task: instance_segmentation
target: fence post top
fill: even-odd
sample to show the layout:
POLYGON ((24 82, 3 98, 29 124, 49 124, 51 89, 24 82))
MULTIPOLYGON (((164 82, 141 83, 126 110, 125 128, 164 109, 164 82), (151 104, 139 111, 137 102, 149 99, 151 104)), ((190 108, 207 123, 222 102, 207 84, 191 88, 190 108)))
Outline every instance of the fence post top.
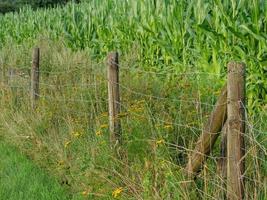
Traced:
POLYGON ((107 60, 107 64, 111 67, 119 68, 118 67, 118 56, 119 56, 117 51, 113 51, 109 53, 108 52, 107 60))
POLYGON ((36 46, 32 49, 35 51, 39 51, 41 49, 37 46, 36 46))
POLYGON ((227 65, 227 72, 230 73, 239 73, 244 74, 245 72, 246 64, 243 62, 230 61, 227 65))
POLYGON ((118 57, 118 51, 112 51, 108 53, 108 58, 117 57, 118 57))
POLYGON ((118 51, 116 50, 112 50, 114 51, 111 51, 107 54, 118 54, 118 51))

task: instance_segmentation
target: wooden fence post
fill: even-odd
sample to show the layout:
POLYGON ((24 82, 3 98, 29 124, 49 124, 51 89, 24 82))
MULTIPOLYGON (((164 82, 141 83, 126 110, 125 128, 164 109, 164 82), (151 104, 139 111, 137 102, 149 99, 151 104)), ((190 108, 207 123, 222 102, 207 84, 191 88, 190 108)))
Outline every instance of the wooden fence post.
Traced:
POLYGON ((226 112, 227 104, 227 89, 226 85, 225 85, 222 90, 214 109, 205 125, 204 126, 202 134, 198 140, 195 148, 191 154, 188 159, 188 164, 187 162, 186 170, 190 177, 193 174, 197 173, 201 167, 206 157, 206 155, 208 155, 212 149, 215 142, 218 137, 221 130, 226 120, 227 116, 227 110, 226 112))
POLYGON ((110 137, 111 143, 112 145, 116 145, 122 141, 121 132, 121 126, 119 117, 120 109, 120 103, 119 82, 119 68, 118 53, 116 52, 110 52, 108 56, 108 64, 107 68, 108 82, 108 88, 109 108, 109 121, 110 137))
POLYGON ((222 134, 220 148, 220 157, 217 164, 217 171, 219 175, 222 179, 226 179, 227 173, 227 135, 228 121, 226 121, 222 129, 222 134))
POLYGON ((38 47, 34 48, 32 58, 32 62, 31 79, 31 105, 32 109, 36 109, 36 103, 39 97, 39 67, 40 51, 38 47))
POLYGON ((243 134, 245 133, 245 70, 245 63, 230 62, 228 65, 227 100, 228 129, 227 130, 227 198, 230 200, 241 200, 244 196, 244 184, 242 176, 244 172, 244 155, 245 151, 244 138, 243 134))
POLYGON ((220 199, 226 199, 226 186, 227 168, 227 135, 228 121, 226 121, 223 127, 221 132, 222 132, 220 148, 220 156, 218 160, 217 161, 217 175, 218 173, 221 189, 217 194, 218 196, 215 198, 220 199))

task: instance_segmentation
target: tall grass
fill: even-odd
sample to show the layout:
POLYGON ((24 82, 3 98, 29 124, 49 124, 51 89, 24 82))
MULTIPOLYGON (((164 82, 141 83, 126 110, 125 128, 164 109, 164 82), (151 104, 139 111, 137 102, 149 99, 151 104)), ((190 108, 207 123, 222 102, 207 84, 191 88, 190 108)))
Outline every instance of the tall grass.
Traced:
POLYGON ((0 187, 0 195, 1 199, 11 200, 20 199, 37 200, 35 199, 46 200, 52 200, 59 199, 63 200, 70 199, 66 193, 66 192, 54 179, 50 177, 40 169, 36 166, 29 160, 19 151, 15 148, 9 145, 5 144, 1 140, 0 147, 1 151, 0 162, 0 174, 1 178, 0 187))
POLYGON ((267 82, 266 83, 267 49, 266 43, 267 37, 267 4, 265 0, 241 0, 235 1, 229 0, 223 1, 217 0, 213 1, 201 0, 167 0, 163 1, 109 0, 103 1, 95 0, 85 1, 80 4, 69 4, 63 8, 50 9, 34 11, 29 8, 23 8, 19 14, 10 14, 0 17, 0 45, 10 42, 20 43, 24 41, 32 42, 41 34, 46 33, 50 38, 57 39, 63 37, 66 45, 75 50, 88 49, 96 58, 103 58, 109 50, 117 49, 124 54, 135 52, 143 68, 147 68, 159 71, 173 69, 180 72, 193 68, 201 69, 206 72, 218 73, 223 72, 227 62, 231 60, 243 60, 247 65, 248 104, 250 108, 260 111, 266 102, 267 82))
MULTIPOLYGON (((30 43, 26 42, 21 45, 6 45, 0 53, 5 68, 15 67, 25 72, 24 76, 20 75, 13 80, 7 79, 2 86, 0 104, 1 136, 21 149, 38 164, 56 176, 60 183, 68 188, 71 193, 85 199, 115 199, 114 191, 123 191, 115 198, 126 199, 222 199, 226 188, 222 179, 216 172, 216 164, 219 157, 219 144, 217 143, 202 172, 197 176, 196 181, 187 191, 181 186, 187 179, 183 170, 188 154, 192 149, 196 140, 201 133, 201 129, 214 105, 218 93, 225 80, 221 77, 191 69, 184 73, 177 73, 170 76, 169 73, 148 72, 141 69, 132 67, 139 63, 138 54, 121 55, 120 66, 122 109, 120 117, 122 121, 123 141, 123 151, 127 152, 123 160, 119 160, 110 149, 109 142, 107 107, 107 82, 104 61, 96 62, 90 58, 95 56, 85 51, 78 51, 74 52, 66 48, 64 42, 56 42, 45 39, 35 44, 41 47, 41 68, 40 97, 37 111, 33 112, 30 108, 28 91, 29 87, 29 80, 28 73, 31 60, 30 43)), ((246 144, 247 149, 245 178, 246 182, 246 199, 266 199, 266 176, 267 172, 266 153, 266 112, 262 112, 256 116, 248 115, 247 123, 246 144)))

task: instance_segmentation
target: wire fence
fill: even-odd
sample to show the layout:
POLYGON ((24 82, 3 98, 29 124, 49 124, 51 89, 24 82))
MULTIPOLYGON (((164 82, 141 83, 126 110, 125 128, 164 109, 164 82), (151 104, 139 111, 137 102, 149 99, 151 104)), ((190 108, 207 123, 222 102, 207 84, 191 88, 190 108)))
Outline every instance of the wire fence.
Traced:
MULTIPOLYGON (((77 79, 79 80, 71 80, 69 81, 65 79, 66 74, 70 74, 71 76, 75 76, 74 72, 82 73, 89 68, 85 67, 79 67, 69 70, 56 71, 52 71, 40 70, 39 72, 42 77, 43 72, 45 77, 42 78, 39 84, 40 86, 40 90, 44 90, 51 89, 51 90, 70 89, 74 90, 79 89, 90 89, 94 88, 105 89, 101 87, 107 87, 107 84, 109 81, 106 76, 105 68, 106 62, 100 62, 92 66, 97 68, 97 67, 101 66, 101 72, 89 71, 88 78, 92 77, 91 78, 90 83, 85 82, 85 80, 77 79), (96 80, 96 77, 100 75, 100 80, 96 80), (51 75, 56 76, 51 78, 51 75), (91 81, 95 78, 94 82, 91 81), (62 79, 61 75, 63 75, 63 79, 62 79), (67 83, 71 81, 73 83, 67 83)), ((188 99, 183 99, 183 96, 174 98, 167 97, 153 94, 150 92, 146 93, 133 89, 129 87, 123 83, 118 83, 119 86, 123 94, 127 93, 138 96, 140 98, 153 99, 159 101, 164 101, 181 103, 181 102, 195 105, 196 106, 207 106, 212 108, 216 105, 212 102, 205 102, 195 97, 185 97, 188 99)), ((31 82, 27 76, 25 81, 22 73, 18 73, 18 74, 7 77, 10 79, 8 84, 10 88, 17 88, 24 89, 29 92, 30 88, 31 82), (13 85, 12 81, 16 82, 16 79, 24 79, 24 85, 13 85)), ((159 72, 147 71, 136 68, 132 68, 125 66, 119 66, 119 69, 122 70, 129 71, 133 73, 140 73, 148 75, 152 74, 156 75, 160 75, 165 74, 159 72)), ((212 76, 217 77, 223 76, 220 74, 201 72, 186 72, 184 73, 176 73, 176 75, 187 77, 193 75, 205 75, 205 78, 212 76)), ((58 101, 65 101, 66 99, 62 99, 55 97, 48 96, 43 93, 40 97, 57 100, 58 101)), ((20 71, 21 70, 30 70, 30 67, 19 67, 14 70, 20 71)), ((81 99, 76 99, 77 101, 81 101, 88 102, 81 99)), ((187 89, 181 88, 176 88, 184 91, 187 89)), ((56 94, 60 96, 62 93, 56 94)), ((196 93, 200 92, 199 89, 196 93)), ((121 75, 123 77, 123 71, 121 75)), ((76 65, 81 64, 80 62, 76 65)), ((248 115, 246 112, 247 117, 248 119, 248 115)), ((115 62, 111 64, 116 64, 115 62)), ((216 93, 218 91, 213 91, 216 93)))
MULTIPOLYGON (((205 77, 205 81, 217 80, 222 78, 222 74, 199 72, 185 72, 183 73, 173 72, 176 77, 183 77, 177 80, 178 87, 168 88, 161 79, 167 72, 156 72, 130 67, 129 63, 128 66, 118 65, 120 72, 121 79, 119 83, 114 83, 119 87, 121 95, 119 102, 114 102, 121 108, 120 112, 116 118, 122 121, 123 133, 127 134, 127 127, 134 128, 144 126, 146 131, 151 131, 147 138, 140 138, 130 139, 126 142, 139 141, 149 142, 158 145, 163 143, 169 149, 179 150, 187 155, 194 151, 191 146, 203 131, 203 124, 207 121, 209 114, 215 107, 224 104, 215 104, 215 100, 218 95, 218 85, 210 83, 205 90, 198 84, 202 76, 205 77), (180 140, 184 137, 193 139, 182 145, 167 139, 172 138, 167 136, 168 134, 176 135, 176 139, 180 140), (203 97, 205 91, 209 91, 217 94, 212 97, 203 97), (141 81, 147 81, 147 85, 143 86, 139 80, 139 74, 142 75, 141 81), (157 81, 161 86, 156 85, 157 81), (151 86, 149 82, 152 78, 151 86), (183 79, 188 79, 184 82, 183 83, 183 79)), ((41 77, 39 84, 40 92, 32 93, 38 97, 38 109, 46 111, 50 106, 61 108, 60 112, 61 118, 66 118, 70 115, 77 117, 87 117, 93 114, 92 121, 96 123, 89 125, 88 129, 98 131, 97 127, 104 123, 108 124, 108 114, 101 118, 101 114, 108 113, 108 106, 109 102, 108 93, 108 86, 109 82, 105 66, 111 64, 116 66, 117 62, 100 62, 89 67, 80 63, 72 69, 55 71, 43 70, 38 71, 41 77)), ((247 131, 243 135, 249 148, 244 156, 249 157, 250 150, 256 147, 263 155, 253 155, 250 159, 258 160, 263 163, 267 155, 266 146, 266 138, 259 140, 257 138, 267 133, 259 127, 255 127, 254 122, 245 109, 246 118, 242 122, 246 123, 247 131)), ((21 71, 31 71, 26 67, 18 67, 13 74, 3 78, 9 80, 1 85, 15 91, 15 96, 20 97, 25 100, 29 99, 32 83, 27 73, 21 73, 21 71), (25 91, 19 95, 18 90, 25 91)), ((256 180, 245 173, 244 178, 248 181, 252 182, 263 187, 263 183, 256 180)), ((214 162, 223 157, 212 153, 204 156, 214 162)), ((220 176, 211 169, 206 166, 208 172, 220 179, 220 176)), ((226 183, 223 178, 221 185, 217 185, 222 191, 227 189, 222 185, 226 183)), ((212 199, 217 198, 200 190, 198 191, 212 199)), ((197 177, 204 179, 201 175, 197 177)), ((242 105, 244 109, 246 105, 242 105)))
MULTIPOLYGON (((107 104, 108 99, 97 102, 94 100, 91 101, 82 99, 84 97, 78 98, 72 98, 63 96, 67 94, 58 92, 56 95, 51 96, 47 95, 47 90, 56 91, 62 90, 64 92, 67 90, 76 90, 83 89, 90 90, 94 89, 99 90, 107 90, 107 85, 109 81, 107 78, 105 68, 107 62, 100 62, 92 66, 95 68, 101 67, 101 72, 97 72, 87 67, 78 67, 74 66, 74 69, 65 70, 59 71, 54 71, 40 70, 39 73, 43 76, 39 82, 40 90, 46 92, 42 94, 35 94, 42 98, 50 101, 61 102, 66 102, 101 103, 106 102, 107 104), (78 76, 76 80, 66 80, 65 76, 69 75, 73 76, 81 74, 89 69, 89 74, 82 74, 88 77, 91 80, 81 80, 78 76), (98 75, 100 79, 101 80, 95 80, 98 75)), ((139 99, 145 98, 146 102, 150 100, 159 103, 164 102, 181 103, 190 104, 201 109, 202 106, 209 107, 210 112, 215 106, 215 102, 204 102, 199 98, 187 96, 185 100, 183 95, 174 97, 175 98, 156 95, 149 91, 145 93, 129 87, 123 83, 118 83, 121 90, 122 96, 132 95, 136 95, 136 99, 141 98, 139 99)), ((30 67, 19 67, 14 69, 17 73, 17 74, 9 76, 8 87, 15 89, 22 89, 26 92, 30 91, 31 82, 28 77, 23 77, 25 74, 21 72, 26 70, 30 71, 30 67), (24 79, 23 84, 25 85, 18 85, 23 78, 24 79), (13 84, 12 82, 16 82, 16 79, 20 79, 17 83, 13 84)), ((166 72, 160 72, 146 71, 141 69, 128 67, 129 66, 121 66, 120 64, 119 68, 122 72, 121 77, 125 71, 125 73, 130 72, 135 74, 136 73, 146 74, 148 76, 152 74, 157 76, 164 75, 166 72)), ((215 77, 220 78, 222 74, 211 73, 201 72, 186 72, 184 73, 176 73, 175 75, 186 77, 194 75, 198 76, 203 74, 206 78, 215 77)), ((253 123, 248 120, 244 121, 251 130, 258 132, 263 134, 264 132, 257 129, 253 127, 253 123)), ((173 123, 172 125, 187 127, 193 130, 201 131, 202 129, 181 124, 173 123)), ((122 108, 127 111, 131 110, 125 103, 119 102, 122 108)), ((186 91, 186 88, 176 88, 181 90, 186 91)), ((246 111, 246 120, 249 117, 246 111)), ((200 92, 199 90, 196 90, 196 94, 200 92)), ((76 63, 78 65, 84 63, 76 63)), ((167 123, 165 120, 161 122, 167 123)), ((117 63, 112 62, 113 65, 117 63)), ((190 87, 190 85, 185 87, 190 87)), ((213 91, 216 93, 218 91, 213 91)))

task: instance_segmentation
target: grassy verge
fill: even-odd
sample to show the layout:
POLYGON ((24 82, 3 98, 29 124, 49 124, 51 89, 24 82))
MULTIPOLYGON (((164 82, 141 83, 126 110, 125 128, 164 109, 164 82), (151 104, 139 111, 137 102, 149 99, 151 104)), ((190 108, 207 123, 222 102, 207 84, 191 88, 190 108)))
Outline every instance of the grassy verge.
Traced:
POLYGON ((68 200, 65 190, 56 182, 56 180, 50 177, 44 172, 36 166, 17 149, 1 141, 0 144, 0 195, 1 199, 10 200, 37 200, 68 200))

